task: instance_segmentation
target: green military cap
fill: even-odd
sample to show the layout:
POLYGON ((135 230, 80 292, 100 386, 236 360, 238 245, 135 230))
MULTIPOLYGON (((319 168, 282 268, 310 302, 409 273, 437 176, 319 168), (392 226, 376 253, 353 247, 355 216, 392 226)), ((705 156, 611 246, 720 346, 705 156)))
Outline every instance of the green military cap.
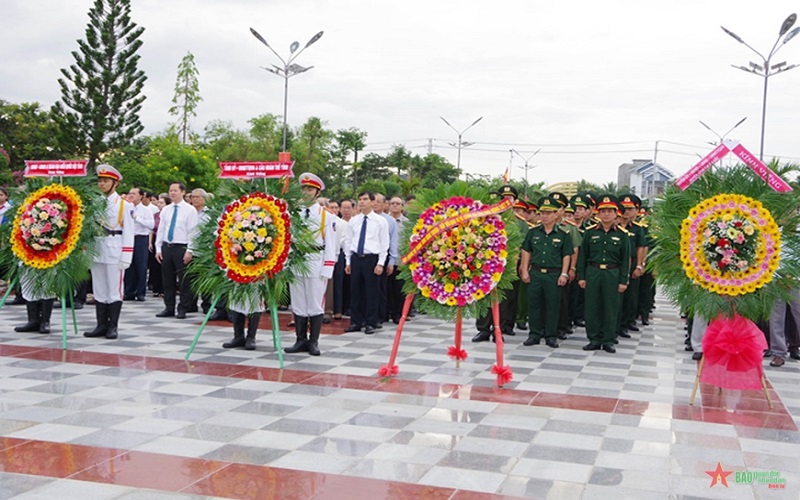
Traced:
POLYGON ((619 210, 619 204, 617 199, 614 195, 610 194, 603 194, 598 197, 596 207, 599 210, 610 208, 615 210, 619 210))
POLYGON ((576 194, 570 198, 570 203, 574 208, 578 207, 589 208, 591 203, 585 196, 580 194, 576 194))
POLYGON ((596 202, 597 196, 590 192, 584 192, 582 196, 588 203, 589 207, 593 207, 596 206, 596 202))
POLYGON ((564 209, 565 212, 570 213, 574 213, 576 208, 574 204, 573 203, 569 203, 564 209))
POLYGON ((545 211, 556 211, 562 208, 561 205, 555 197, 549 196, 544 196, 538 200, 538 208, 540 212, 545 211))
POLYGON ((638 208, 641 204, 641 199, 634 194, 626 194, 621 196, 619 200, 619 204, 624 208, 638 208))
POLYGON ((566 207, 569 203, 569 201, 567 197, 563 193, 557 192, 552 192, 547 195, 547 196, 552 198, 556 200, 560 207, 562 208, 566 207))
POLYGON ((508 184, 505 184, 496 191, 491 192, 490 194, 495 194, 499 196, 512 196, 514 199, 518 198, 518 193, 516 189, 512 186, 508 184))

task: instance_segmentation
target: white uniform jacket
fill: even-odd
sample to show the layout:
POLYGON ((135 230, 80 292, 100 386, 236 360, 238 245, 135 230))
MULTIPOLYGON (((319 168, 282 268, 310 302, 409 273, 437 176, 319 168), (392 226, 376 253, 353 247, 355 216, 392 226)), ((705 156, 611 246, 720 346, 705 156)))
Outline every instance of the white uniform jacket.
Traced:
MULTIPOLYGON (((315 203, 308 207, 309 211, 307 222, 308 228, 313 234, 313 238, 320 251, 308 254, 306 260, 308 272, 299 276, 310 278, 319 277, 328 279, 332 277, 339 250, 339 228, 336 223, 337 217, 315 203)), ((301 217, 305 217, 306 208, 300 208, 301 217)))
POLYGON ((133 204, 122 199, 120 195, 115 192, 106 198, 107 202, 106 209, 100 222, 105 233, 100 239, 98 247, 98 253, 93 262, 106 264, 131 263, 133 253, 134 231, 134 221, 131 214, 134 209, 133 204))

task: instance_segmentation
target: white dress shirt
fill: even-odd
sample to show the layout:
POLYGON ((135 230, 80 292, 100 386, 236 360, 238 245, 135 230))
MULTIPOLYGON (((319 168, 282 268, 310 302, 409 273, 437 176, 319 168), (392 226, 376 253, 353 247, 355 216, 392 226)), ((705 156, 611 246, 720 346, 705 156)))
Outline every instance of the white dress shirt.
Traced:
POLYGON ((159 228, 157 233, 156 242, 156 252, 161 253, 163 243, 189 244, 192 240, 198 224, 198 217, 197 210, 183 200, 178 203, 165 206, 161 211, 159 228), (167 240, 170 226, 174 210, 178 210, 177 218, 172 241, 167 240))
POLYGON ((364 245, 364 255, 374 254, 378 255, 378 264, 381 265, 386 261, 389 249, 389 234, 388 225, 383 216, 378 214, 371 210, 366 216, 360 213, 351 218, 347 226, 347 235, 345 243, 345 255, 346 265, 350 265, 351 256, 357 252, 362 225, 366 217, 368 220, 366 230, 366 235, 364 245))
POLYGON ((137 204, 131 212, 131 214, 134 221, 134 232, 135 236, 147 236, 154 227, 155 222, 152 211, 141 203, 137 204))

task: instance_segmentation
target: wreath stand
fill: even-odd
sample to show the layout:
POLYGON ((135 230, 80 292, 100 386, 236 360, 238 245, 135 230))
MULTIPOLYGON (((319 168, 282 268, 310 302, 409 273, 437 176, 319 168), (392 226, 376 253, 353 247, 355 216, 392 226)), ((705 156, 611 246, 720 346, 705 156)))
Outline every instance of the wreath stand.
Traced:
MULTIPOLYGON (((278 320, 278 314, 277 303, 270 303, 268 308, 270 313, 272 328, 273 347, 278 352, 279 364, 280 369, 284 368, 283 348, 281 342, 278 320)), ((188 361, 195 348, 204 329, 208 322, 211 315, 215 309, 216 305, 221 298, 221 295, 216 295, 211 306, 205 316, 185 356, 185 360, 188 361)), ((406 312, 404 309, 404 318, 406 312)))
POLYGON ((763 390, 770 409, 774 407, 767 386, 763 366, 763 352, 767 347, 765 338, 756 325, 747 319, 735 314, 732 319, 718 318, 710 323, 703 338, 703 356, 698 365, 698 369, 689 404, 693 406, 699 385, 701 381, 718 387, 720 395, 723 388, 738 390, 763 390))
MULTIPOLYGON (((61 300, 62 307, 61 308, 62 343, 62 349, 67 350, 67 297, 62 295, 61 300)), ((78 335, 77 321, 74 306, 72 292, 69 295, 69 308, 71 312, 74 335, 78 335)), ((3 296, 0 300, 0 309, 4 306, 11 291, 16 285, 18 281, 18 277, 15 277, 9 285, 8 288, 3 296)))
MULTIPOLYGON (((399 367, 395 364, 404 325, 412 304, 415 294, 411 294, 406 296, 400 319, 397 328, 388 364, 378 369, 378 374, 382 377, 391 377, 399 374, 399 367)), ((492 365, 491 372, 497 376, 497 386, 501 387, 513 379, 513 373, 509 365, 504 365, 503 353, 504 349, 504 343, 502 334, 496 334, 496 363, 492 365)), ((462 307, 457 307, 456 314, 454 340, 454 344, 448 348, 448 356, 456 360, 456 367, 460 368, 460 362, 468 357, 466 350, 462 349, 462 332, 463 328, 462 307)), ((495 291, 493 291, 491 299, 491 308, 495 332, 501 332, 500 324, 499 301, 495 291)))

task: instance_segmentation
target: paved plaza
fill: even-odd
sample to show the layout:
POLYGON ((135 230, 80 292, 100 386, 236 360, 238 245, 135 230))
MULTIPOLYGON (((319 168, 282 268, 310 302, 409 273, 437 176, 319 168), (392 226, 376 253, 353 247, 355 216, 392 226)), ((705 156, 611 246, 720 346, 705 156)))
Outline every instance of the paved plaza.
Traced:
MULTIPOLYGON (((765 367, 775 408, 770 409, 763 392, 723 390, 702 386, 694 407, 688 404, 698 365, 684 349, 684 326, 676 309, 659 296, 652 324, 620 343, 616 354, 581 351, 587 339, 580 328, 556 350, 543 345, 522 347, 526 332, 506 337, 505 361, 514 371, 513 381, 500 390, 489 368, 495 361, 494 343, 470 344, 474 322, 465 321, 467 360, 458 365, 446 355, 453 342, 453 325, 420 315, 407 322, 398 356, 399 374, 390 381, 379 379, 376 371, 388 361, 395 330, 389 323, 375 335, 343 332, 347 321, 326 324, 320 343, 322 356, 286 355, 282 371, 264 317, 256 351, 221 349, 233 332, 229 322, 209 322, 189 362, 183 360, 203 318, 197 313, 184 320, 154 317, 164 304, 149 296, 146 302, 124 302, 118 340, 86 339, 68 323, 67 350, 62 349, 60 308, 53 311, 53 334, 15 333, 12 327, 25 321, 25 306, 6 306, 0 309, 0 499, 187 499, 191 498, 362 499, 401 498, 483 499, 521 497, 558 500, 769 499, 800 498, 800 385, 800 362, 789 360, 782 368, 765 367), (782 488, 759 482, 758 472, 782 488)), ((80 332, 94 327, 94 309, 90 306, 76 312, 80 332)), ((292 344, 287 312, 281 314, 282 343, 292 344)))

